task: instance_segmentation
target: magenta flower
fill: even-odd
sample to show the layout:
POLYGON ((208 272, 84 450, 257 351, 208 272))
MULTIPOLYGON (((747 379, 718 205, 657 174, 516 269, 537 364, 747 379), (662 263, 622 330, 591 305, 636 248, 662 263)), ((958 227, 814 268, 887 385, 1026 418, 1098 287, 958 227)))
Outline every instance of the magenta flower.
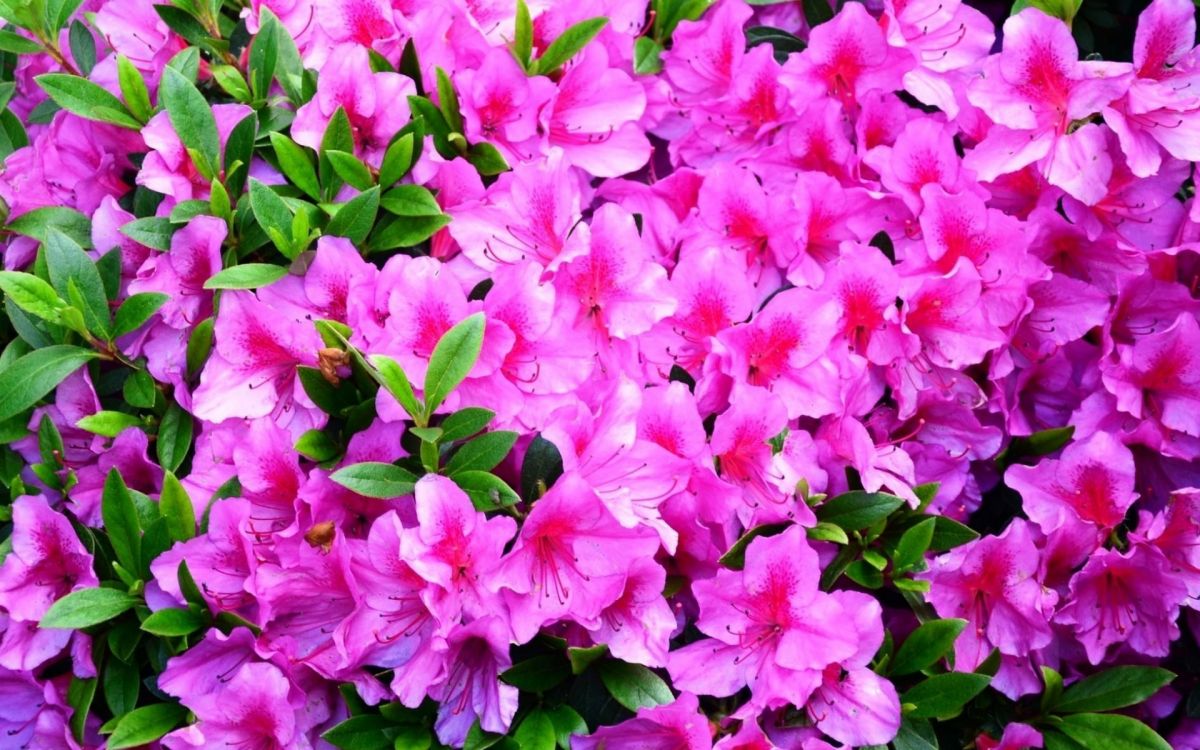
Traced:
POLYGON ((1112 645, 1122 644, 1136 652, 1150 656, 1166 656, 1171 642, 1180 636, 1177 622, 1180 606, 1188 596, 1187 587, 1171 571, 1163 554, 1153 547, 1135 543, 1128 551, 1102 550, 1092 555, 1079 573, 1071 579, 1069 596, 1055 617, 1055 621, 1070 625, 1092 664, 1101 664, 1112 645))
POLYGON ((1043 587, 1037 578, 1039 554, 1029 524, 1018 519, 1013 521, 1001 536, 984 537, 934 559, 927 573, 922 574, 932 585, 927 598, 940 616, 966 619, 968 624, 955 642, 955 667, 960 670, 971 670, 984 660, 994 647, 1009 656, 1022 656, 1051 644, 1052 634, 1049 622, 1058 598, 1054 592, 1043 587))
POLYGON ((668 667, 676 687, 704 695, 729 696, 748 685, 754 706, 770 708, 788 704, 803 706, 822 682, 823 670, 853 656, 858 648, 858 634, 844 627, 849 614, 840 599, 817 590, 818 569, 816 553, 808 546, 803 529, 794 526, 778 536, 754 539, 746 551, 745 571, 720 571, 715 578, 692 584, 701 609, 697 627, 709 637, 670 653, 668 667))
POLYGON ((350 123, 357 156, 374 166, 378 167, 393 135, 407 123, 409 115, 405 97, 416 93, 411 79, 396 73, 372 73, 366 48, 355 45, 344 45, 336 50, 322 70, 315 97, 297 111, 292 127, 292 137, 297 143, 319 150, 327 126, 338 108, 343 109, 350 123))
POLYGON ((219 692, 203 694, 184 701, 197 718, 197 723, 172 732, 163 739, 163 745, 170 750, 182 750, 220 745, 268 750, 307 750, 312 747, 307 738, 302 721, 303 695, 278 668, 269 663, 245 663, 225 682, 219 692))
POLYGON ((621 598, 625 585, 625 578, 636 558, 653 555, 659 544, 657 536, 622 526, 578 473, 569 473, 559 478, 549 492, 537 501, 522 527, 512 550, 502 561, 492 584, 501 592, 508 606, 513 635, 518 642, 529 641, 541 626, 564 619, 595 627, 605 608, 621 598))
POLYGON ((499 681, 498 675, 512 665, 509 650, 508 629, 501 617, 489 615, 455 629, 448 637, 447 672, 445 679, 430 689, 430 696, 440 702, 435 728, 439 741, 449 745, 461 745, 476 719, 484 731, 503 733, 507 731, 517 710, 518 689, 499 681))

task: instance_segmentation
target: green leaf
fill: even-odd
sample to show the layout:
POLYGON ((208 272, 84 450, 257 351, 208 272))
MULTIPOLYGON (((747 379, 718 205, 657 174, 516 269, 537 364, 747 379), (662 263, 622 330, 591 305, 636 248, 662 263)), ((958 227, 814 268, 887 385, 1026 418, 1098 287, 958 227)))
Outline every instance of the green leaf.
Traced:
POLYGON ((105 528, 117 559, 126 570, 132 572, 139 569, 141 558, 141 525, 132 497, 118 470, 114 468, 109 471, 104 484, 101 505, 101 512, 105 528))
POLYGON ((931 666, 944 657, 953 647, 955 641, 966 625, 966 620, 958 619, 940 619, 926 622, 911 633, 897 651, 890 665, 890 675, 904 675, 918 672, 931 666))
POLYGON ((253 289, 267 286, 287 275, 288 267, 263 263, 248 263, 230 267, 225 269, 209 279, 204 284, 204 289, 253 289))
POLYGON ((521 493, 530 502, 534 501, 563 474, 563 462, 560 452, 555 445, 538 434, 533 439, 526 450, 521 470, 521 493))
POLYGON ((483 471, 461 471, 453 475, 452 480, 470 497, 477 510, 486 511, 515 504, 520 500, 515 491, 501 479, 493 474, 483 471))
POLYGON ((50 228, 45 245, 45 257, 51 283, 62 298, 71 300, 70 289, 72 281, 76 287, 81 298, 84 319, 89 330, 107 339, 112 330, 107 297, 103 283, 95 263, 81 247, 64 233, 55 228, 50 228))
POLYGON ((191 446, 194 426, 192 416, 181 408, 177 403, 172 403, 168 408, 160 423, 156 443, 156 454, 162 469, 175 472, 183 462, 191 446))
POLYGON ((815 513, 819 521, 835 524, 849 531, 864 529, 886 518, 894 511, 904 504, 904 499, 884 493, 871 493, 860 491, 851 491, 833 498, 815 508, 815 513))
POLYGON ((0 287, 9 300, 30 314, 53 323, 58 323, 61 311, 66 305, 54 288, 40 278, 32 274, 10 271, 0 271, 0 287))
POLYGON ((1053 17, 1063 21, 1070 27, 1082 4, 1083 0, 1016 0, 1011 9, 1011 14, 1015 15, 1027 8, 1035 8, 1053 17))
POLYGON ((411 724, 397 727, 393 730, 394 736, 392 748, 396 750, 427 750, 433 745, 433 738, 428 728, 411 724))
POLYGON ((230 65, 213 65, 210 69, 213 77, 222 90, 235 100, 243 103, 250 102, 252 97, 249 86, 237 68, 230 65))
POLYGON ((514 55, 523 68, 528 69, 532 55, 532 22, 528 7, 524 0, 517 0, 517 7, 515 19, 515 30, 512 50, 514 55))
POLYGON ((95 695, 98 683, 97 678, 83 679, 73 676, 68 688, 67 703, 73 710, 71 715, 70 724, 72 735, 78 743, 82 743, 86 727, 86 723, 95 695))
POLYGON ((144 292, 131 295, 121 304, 116 313, 113 334, 114 338, 133 332, 139 328, 166 303, 169 298, 165 294, 154 292, 144 292))
POLYGON ((96 49, 95 38, 87 27, 82 21, 77 20, 71 23, 69 33, 69 47, 73 58, 80 73, 86 78, 90 74, 96 63, 96 49))
POLYGON ((157 636, 168 637, 176 637, 188 635, 205 627, 207 623, 207 618, 201 614, 185 608, 165 608, 152 613, 141 625, 142 630, 157 636))
POLYGON ((395 726, 390 720, 378 715, 365 714, 351 717, 331 728, 322 735, 323 739, 343 750, 390 750, 393 746, 385 731, 395 726))
POLYGON ((829 0, 802 0, 802 7, 805 18, 810 28, 814 28, 819 25, 832 19, 835 14, 829 0))
POLYGON ((172 540, 178 542, 185 541, 194 537, 196 532, 196 516, 190 497, 172 471, 166 471, 164 477, 163 485, 159 499, 160 511, 166 522, 169 535, 172 540))
POLYGON ((929 550, 935 552, 943 552, 968 543, 979 538, 979 534, 963 524, 943 516, 936 516, 934 532, 930 541, 929 550))
POLYGON ((757 526, 747 531, 717 560, 720 565, 733 570, 743 570, 745 563, 745 554, 751 542, 760 537, 772 536, 781 533, 791 526, 792 522, 775 522, 757 526))
POLYGON ((1052 708, 1061 698, 1063 690, 1063 679, 1060 673, 1053 668, 1042 665, 1041 670, 1044 687, 1040 703, 1042 714, 1049 714, 1052 708))
POLYGON ((236 124, 226 141, 223 164, 225 172, 224 176, 226 188, 231 195, 237 196, 241 194, 247 179, 257 137, 258 119, 257 114, 251 113, 236 124))
POLYGON ((432 192, 423 186, 415 185, 399 185, 386 192, 382 197, 380 203, 381 207, 392 214, 409 217, 430 216, 440 216, 443 212, 432 192))
POLYGON ((1176 675, 1168 670, 1155 667, 1129 666, 1118 666, 1080 680, 1066 689, 1059 701, 1050 707, 1053 712, 1059 714, 1109 711, 1135 705, 1146 700, 1174 679, 1176 675))
POLYGON ((568 663, 560 653, 537 655, 517 663, 500 675, 501 680, 524 691, 537 692, 544 692, 560 684, 572 674, 568 663))
POLYGON ((572 674, 579 675, 586 671, 593 664, 609 654, 608 645, 602 644, 597 646, 585 647, 568 647, 567 652, 572 674))
POLYGON ((120 231, 124 234, 140 244, 150 248, 165 251, 170 250, 171 240, 176 229, 175 225, 166 217, 148 217, 129 222, 122 226, 120 231))
POLYGON ((112 124, 134 130, 141 130, 142 124, 133 115, 121 100, 100 86, 83 77, 67 74, 49 73, 34 77, 35 81, 50 97, 59 106, 85 119, 112 124))
POLYGON ((418 477, 410 471, 391 464, 379 462, 362 462, 345 467, 333 473, 330 478, 335 482, 363 496, 384 499, 389 499, 411 494, 418 477))
POLYGON ((369 168, 353 154, 341 151, 332 150, 324 152, 331 165, 337 174, 348 184, 358 190, 363 191, 371 189, 373 182, 369 168))
POLYGON ((326 229, 326 234, 347 237, 354 245, 362 244, 366 239, 375 221, 379 205, 379 187, 375 186, 365 191, 341 206, 331 219, 326 229))
POLYGON ((381 164, 379 175, 379 184, 384 187, 391 186, 406 175, 414 162, 414 138, 412 133, 406 133, 397 139, 388 147, 381 164))
POLYGON ((108 588, 88 588, 73 592, 55 602, 39 623, 40 628, 73 629, 77 630, 111 620, 133 607, 140 600, 122 591, 108 588))
POLYGON ((43 243, 47 242, 51 229, 57 229, 65 234, 80 246, 87 247, 91 246, 91 223, 88 217, 73 209, 60 206, 47 206, 28 211, 11 220, 6 227, 9 231, 34 238, 43 243))
POLYGON ((417 399, 409 381, 399 364, 391 358, 384 355, 371 355, 371 363, 377 375, 376 379, 397 401, 409 415, 415 418, 423 413, 422 407, 417 399))
POLYGON ((315 168, 307 151, 285 135, 273 131, 269 135, 280 169, 291 183, 315 200, 319 200, 321 196, 319 184, 315 168))
POLYGON ((43 51, 41 45, 34 41, 8 30, 0 30, 0 51, 9 52, 16 54, 35 54, 43 51))
POLYGON ((809 539, 821 541, 830 541, 835 543, 844 545, 849 543, 849 538, 844 530, 840 527, 832 524, 824 523, 819 523, 814 526, 806 529, 806 533, 809 539))
POLYGON ((453 442, 474 435, 485 428, 495 418, 495 413, 490 410, 478 407, 466 407, 446 417, 440 425, 444 442, 453 442))
POLYGON ((195 17, 181 8, 164 4, 157 4, 154 8, 161 20, 173 31, 189 43, 195 45, 203 45, 209 37, 205 28, 195 17))
MULTIPOLYGON (((791 53, 802 52, 806 47, 805 42, 794 35, 782 29, 765 26, 755 26, 746 30, 747 48, 751 48, 762 44, 768 44, 772 47, 776 61, 782 64, 786 62, 791 53)), ((881 232, 884 238, 890 239, 885 232, 881 232)))
POLYGON ((77 421, 75 426, 92 433, 106 437, 115 437, 129 427, 140 424, 141 420, 137 416, 117 411, 101 411, 84 417, 77 421))
POLYGON ((533 67, 534 72, 544 75, 550 75, 586 46, 603 28, 608 22, 608 18, 598 17, 582 21, 568 28, 556 39, 547 48, 539 57, 533 67))
POLYGON ((168 67, 163 71, 159 91, 160 102, 164 105, 176 133, 186 148, 199 154, 204 164, 195 165, 207 180, 217 175, 221 165, 220 141, 215 119, 209 104, 191 81, 178 71, 168 67))
POLYGON ((1131 717, 1115 714, 1082 713, 1065 717, 1056 728, 1068 737, 1089 750, 1171 750, 1171 745, 1145 724, 1131 717))
POLYGON ((144 123, 152 116, 153 112, 148 89, 141 72, 126 58, 122 55, 117 55, 118 83, 126 104, 132 115, 139 121, 144 123))
POLYGON ((558 747, 562 750, 570 750, 572 735, 585 735, 588 731, 587 725, 583 718, 577 711, 565 704, 545 710, 554 727, 558 747))
POLYGON ((307 458, 315 462, 323 462, 335 458, 340 452, 340 447, 328 436, 320 430, 313 429, 305 432, 295 443, 295 450, 307 458))
POLYGON ((664 51, 662 45, 650 37, 643 36, 636 40, 634 50, 634 72, 640 75, 655 75, 662 71, 661 55, 664 51))
POLYGON ((49 30, 56 35, 58 31, 65 28, 70 18, 82 4, 82 0, 46 0, 45 4, 47 21, 49 25, 49 30))
POLYGON ((160 738, 172 730, 182 722, 187 714, 187 709, 176 703, 161 703, 134 709, 120 718, 113 732, 108 739, 106 747, 110 750, 120 750, 138 747, 148 744, 160 738))
POLYGON ((266 233, 271 236, 270 230, 275 229, 284 240, 284 246, 279 246, 279 240, 275 241, 278 248, 289 260, 295 260, 290 241, 293 215, 291 210, 279 195, 269 187, 255 179, 250 179, 249 184, 250 205, 255 218, 266 233))
POLYGON ((442 68, 436 66, 435 71, 437 89, 440 109, 448 125, 453 132, 464 133, 463 121, 460 110, 458 98, 450 78, 442 68))
POLYGON ((1039 457, 1053 453, 1065 446, 1074 435, 1075 427, 1071 425, 1066 427, 1047 429, 1028 436, 1015 437, 995 461, 1002 467, 1006 467, 1022 459, 1039 457))
POLYGON ((470 146, 466 155, 467 160, 481 176, 491 176, 500 174, 507 171, 511 168, 498 149, 488 142, 478 142, 470 146))
POLYGON ((527 715, 518 727, 514 736, 521 750, 554 750, 557 742, 557 737, 553 723, 547 714, 540 710, 535 710, 527 715))
POLYGON ((379 252, 398 248, 415 246, 427 240, 436 232, 450 223, 450 216, 443 214, 438 216, 424 217, 389 217, 380 223, 371 234, 366 246, 369 252, 379 252))
POLYGON ((972 673, 953 672, 933 675, 901 694, 901 704, 915 704, 915 708, 906 714, 911 717, 918 718, 950 719, 958 715, 966 704, 979 694, 987 687, 991 680, 989 676, 972 673))
POLYGON ((603 662, 599 667, 599 673, 603 683, 613 697, 619 703, 630 711, 635 711, 640 708, 670 703, 675 699, 665 681, 646 667, 617 660, 603 662))
POLYGON ((210 354, 212 346, 214 321, 211 316, 197 323, 189 337, 186 353, 187 376, 191 378, 198 374, 210 354))
POLYGON ((51 391, 65 378, 87 362, 99 356, 97 352, 73 346, 57 345, 38 349, 23 355, 0 373, 0 421, 7 420, 22 413, 51 391))
POLYGON ((936 734, 928 721, 921 719, 914 719, 906 716, 902 718, 901 725, 897 736, 893 741, 894 750, 938 750, 939 746, 936 734))
POLYGON ((255 37, 252 43, 248 60, 248 68, 254 99, 265 99, 269 94, 271 82, 274 77, 279 57, 279 32, 281 27, 277 19, 267 11, 260 21, 259 33, 255 37))
POLYGON ((475 364, 481 351, 486 321, 482 313, 475 313, 455 325, 442 336, 431 355, 424 383, 425 415, 430 417, 445 399, 466 377, 475 364))
POLYGON ((516 432, 497 431, 482 435, 462 445, 445 466, 446 473, 451 476, 462 471, 489 471, 501 462, 508 455, 518 436, 516 432))
MULTIPOLYGON (((107 659, 102 678, 102 684, 106 703, 114 715, 120 716, 134 709, 140 690, 139 670, 119 658, 107 659)), ((114 718, 111 723, 114 728, 118 719, 114 718)))
POLYGON ((894 567, 898 571, 903 572, 923 564, 925 553, 931 544, 936 526, 936 520, 931 517, 918 523, 905 531, 898 542, 893 558, 894 567))

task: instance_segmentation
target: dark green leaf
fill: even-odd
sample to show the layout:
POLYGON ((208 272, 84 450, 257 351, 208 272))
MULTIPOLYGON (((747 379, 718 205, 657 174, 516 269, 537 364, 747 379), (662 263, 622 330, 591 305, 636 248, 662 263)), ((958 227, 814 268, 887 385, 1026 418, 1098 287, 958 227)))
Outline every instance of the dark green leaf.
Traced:
POLYGON ((931 666, 952 650, 956 639, 966 625, 966 621, 961 619, 940 619, 924 623, 909 635, 897 651, 891 663, 890 675, 904 675, 918 672, 931 666))
POLYGON ((895 570, 903 572, 923 564, 925 552, 930 548, 937 521, 933 518, 928 518, 907 529, 901 537, 898 543, 893 558, 895 570))
POLYGON ((474 366, 482 349, 485 321, 482 313, 475 313, 458 323, 446 332, 437 343, 431 356, 424 383, 425 407, 426 416, 432 415, 453 389, 463 381, 474 366))
POLYGON ((525 499, 531 502, 535 500, 563 474, 563 461, 560 453, 555 445, 538 434, 533 439, 526 450, 521 471, 521 492, 525 499))
POLYGON ((544 692, 560 684, 571 675, 570 666, 560 653, 538 655, 517 663, 500 675, 501 680, 524 691, 544 692))
POLYGON ((476 407, 467 407, 447 416, 440 426, 442 430, 442 441, 451 442, 472 436, 485 428, 495 418, 495 413, 487 409, 476 407))
POLYGON ((294 254, 290 243, 293 215, 291 210, 279 195, 269 187, 255 179, 250 179, 249 184, 250 205, 256 219, 268 236, 272 236, 271 230, 278 232, 277 247, 288 259, 294 259, 294 254), (281 241, 285 246, 278 246, 281 241))
POLYGON ((166 217, 149 217, 129 222, 121 227, 121 232, 140 244, 150 248, 165 251, 170 249, 171 242, 176 226, 166 217))
POLYGON ((609 649, 607 645, 602 644, 597 646, 585 647, 568 647, 567 653, 571 668, 571 674, 579 675, 586 671, 591 665, 608 655, 609 649))
POLYGON ((22 356, 0 373, 0 421, 12 418, 35 404, 69 375, 90 360, 99 356, 95 351, 72 346, 56 345, 35 350, 22 356))
POLYGON ((106 588, 89 588, 76 591, 58 600, 43 617, 38 626, 44 628, 73 629, 77 630, 107 621, 127 611, 140 601, 122 591, 106 588))
POLYGON ((194 426, 192 416, 185 411, 176 403, 172 403, 164 415, 159 427, 156 443, 156 454, 162 468, 168 471, 176 471, 183 462, 191 446, 194 426))
POLYGON ((1073 436, 1075 428, 1073 425, 1065 427, 1048 429, 1027 436, 1015 437, 1008 446, 996 459, 1001 466, 1005 467, 1022 459, 1039 457, 1053 453, 1066 445, 1073 436))
POLYGON ((470 498, 477 509, 483 511, 492 510, 514 504, 520 499, 512 489, 500 478, 485 471, 461 471, 453 475, 452 479, 470 498))
POLYGON ((381 164, 379 176, 379 184, 383 187, 391 186, 409 172, 414 160, 414 138, 412 133, 407 133, 398 138, 388 147, 381 164))
POLYGON ((88 218, 76 210, 61 206, 47 206, 28 211, 11 220, 6 227, 9 231, 34 238, 43 243, 47 242, 52 228, 57 229, 65 234, 82 247, 91 247, 91 224, 88 218))
POLYGON ((131 496, 118 470, 114 468, 108 472, 103 488, 101 510, 105 528, 117 559, 126 570, 131 572, 139 570, 141 558, 141 527, 138 515, 131 496))
POLYGON ((420 185, 399 185, 386 192, 382 197, 380 203, 381 207, 392 214, 409 217, 430 216, 442 216, 442 210, 431 191, 420 185))
POLYGON ((257 115, 249 114, 234 127, 226 141, 224 154, 225 184, 230 195, 239 197, 245 185, 257 135, 258 121, 257 115))
POLYGON ((142 125, 132 114, 121 100, 100 86, 82 77, 66 74, 49 73, 34 77, 35 81, 50 96, 53 101, 64 109, 86 119, 112 124, 139 131, 142 125))
POLYGON ((802 0, 802 6, 804 15, 810 29, 830 20, 833 18, 834 12, 829 0, 802 0))
POLYGON ((764 26, 749 27, 746 32, 747 47, 751 48, 763 44, 769 44, 773 48, 775 60, 781 64, 786 62, 790 54, 801 52, 806 48, 805 42, 794 35, 782 29, 764 26))
POLYGON ((72 709, 70 724, 72 735, 79 744, 83 742, 87 719, 94 699, 98 683, 97 678, 83 679, 73 676, 68 688, 67 703, 72 709))
POLYGON ((209 317, 198 323, 193 330, 189 338, 186 351, 187 374, 190 379, 198 374, 211 352, 213 336, 213 318, 209 317))
POLYGON ((51 283, 60 296, 71 301, 70 289, 72 282, 78 290, 83 306, 82 310, 88 329, 99 336, 107 339, 111 332, 111 322, 107 298, 102 280, 95 263, 81 247, 64 233, 55 228, 50 228, 45 246, 45 257, 51 283))
POLYGON ((897 737, 893 741, 894 750, 938 750, 939 746, 936 734, 928 721, 921 719, 915 719, 908 717, 903 717, 897 737))
POLYGON ((1067 688, 1058 702, 1051 707, 1055 713, 1105 712, 1138 704, 1149 698, 1174 679, 1176 674, 1158 667, 1118 666, 1084 678, 1067 688))
POLYGON ((536 73, 546 75, 554 72, 581 50, 599 33, 608 22, 608 18, 598 17, 580 22, 566 29, 559 37, 554 40, 538 58, 534 67, 536 73))
MULTIPOLYGON (((138 669, 119 658, 111 658, 106 661, 102 678, 102 685, 106 702, 114 715, 121 716, 135 708, 140 690, 140 682, 138 669)), ((133 632, 140 634, 138 629, 134 627, 133 632)), ((112 722, 115 727, 117 719, 112 722)))
POLYGON ((331 219, 326 230, 327 234, 345 237, 356 245, 364 242, 374 223, 379 208, 379 187, 372 187, 341 206, 331 219))
POLYGON ((108 739, 106 747, 110 750, 121 750, 128 748, 140 747, 158 739, 172 730, 182 722, 187 714, 187 709, 177 703, 160 703, 135 709, 121 717, 114 730, 108 739))
POLYGON ((388 217, 376 226, 367 243, 368 252, 379 252, 404 247, 412 247, 426 241, 437 231, 450 223, 450 216, 443 214, 438 216, 426 217, 388 217))
POLYGON ((1068 737, 1089 750, 1171 750, 1171 746, 1159 735, 1143 723, 1131 717, 1115 714, 1082 713, 1065 717, 1056 728, 1068 737))
POLYGON ((167 528, 170 538, 175 541, 185 541, 194 537, 196 530, 196 518, 194 508, 189 495, 172 472, 166 471, 159 500, 160 511, 167 524, 167 528))
POLYGON ((183 38, 190 44, 199 45, 208 40, 208 34, 203 25, 194 17, 182 9, 169 5, 162 4, 153 6, 160 18, 170 29, 183 38))
POLYGON ((936 516, 934 532, 928 550, 935 552, 943 552, 968 543, 978 538, 979 534, 965 525, 943 516, 936 516))
POLYGON ((348 184, 358 190, 363 191, 369 190, 372 186, 373 182, 369 168, 361 161, 351 153, 333 150, 325 151, 325 154, 336 173, 348 184))
POLYGON ((96 46, 94 36, 84 23, 77 20, 71 23, 69 34, 69 46, 73 60, 81 74, 86 77, 90 74, 96 63, 96 46))
POLYGON ((253 94, 256 99, 265 99, 269 93, 271 83, 274 77, 279 55, 279 39, 281 27, 277 19, 269 13, 264 13, 260 21, 260 28, 252 43, 248 60, 248 67, 253 94))
POLYGON ((378 715, 365 714, 358 716, 352 716, 322 734, 322 738, 342 750, 391 750, 393 746, 385 731, 394 726, 390 720, 378 715))
POLYGON ((792 522, 776 522, 757 526, 745 532, 728 550, 718 561, 720 565, 733 570, 743 570, 745 562, 745 554, 751 542, 760 537, 772 536, 781 533, 791 526, 792 522))
POLYGON ((163 70, 159 91, 160 102, 165 106, 174 129, 185 147, 199 154, 206 164, 196 165, 207 179, 215 176, 221 165, 220 141, 215 119, 209 105, 193 83, 181 73, 169 67, 163 70))
POLYGON ((837 525, 849 531, 864 529, 886 518, 894 511, 904 504, 904 499, 884 493, 871 493, 860 491, 851 491, 835 497, 816 507, 815 512, 818 520, 837 525))
POLYGON ((470 146, 466 155, 467 160, 481 176, 491 176, 500 174, 507 171, 511 168, 499 150, 489 143, 479 142, 470 146))
POLYGON ((535 710, 527 715, 516 730, 514 737, 521 750, 555 750, 557 738, 554 726, 548 715, 540 710, 535 710))
POLYGON ((550 719, 554 727, 558 747, 562 750, 570 750, 571 744, 571 736, 576 735, 585 735, 588 731, 587 724, 579 713, 569 706, 564 704, 546 710, 546 714, 550 719))
POLYGON ((400 497, 411 493, 418 477, 410 471, 394 465, 380 462, 364 462, 345 467, 333 473, 330 478, 339 484, 359 494, 369 497, 385 499, 400 497))
POLYGON ((272 131, 269 135, 280 169, 290 182, 314 199, 320 199, 320 187, 315 169, 307 151, 283 134, 272 131))
POLYGON ((632 712, 644 707, 670 703, 675 699, 668 685, 656 674, 644 666, 613 660, 604 662, 599 667, 599 674, 605 686, 613 697, 623 706, 632 712))
POLYGON ((988 676, 972 673, 953 672, 933 675, 904 692, 900 701, 905 704, 913 704, 917 707, 905 714, 914 718, 925 718, 948 719, 958 715, 966 704, 985 689, 992 679, 988 676))
POLYGON ((445 466, 446 473, 452 476, 462 471, 489 471, 501 462, 507 456, 518 436, 516 432, 497 431, 482 435, 462 445, 445 466))
POLYGON ((132 294, 121 304, 116 314, 113 334, 114 338, 133 332, 139 328, 167 302, 168 296, 162 293, 150 292, 132 294))

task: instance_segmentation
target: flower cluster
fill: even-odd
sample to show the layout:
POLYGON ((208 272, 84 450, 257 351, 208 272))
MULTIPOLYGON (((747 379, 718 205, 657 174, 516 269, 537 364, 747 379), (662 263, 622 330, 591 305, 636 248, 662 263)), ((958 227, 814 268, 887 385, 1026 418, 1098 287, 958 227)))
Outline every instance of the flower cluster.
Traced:
POLYGON ((0 472, 10 533, 0 552, 0 748, 479 748, 688 750, 976 747, 1200 748, 1200 214, 1192 168, 1200 159, 1200 53, 1192 0, 1153 0, 1137 19, 1131 62, 1081 58, 1071 26, 1079 4, 1035 1, 997 27, 960 0, 847 1, 609 0, 420 3, 401 0, 32 0, 0 0, 4 320, 0 322, 0 472))

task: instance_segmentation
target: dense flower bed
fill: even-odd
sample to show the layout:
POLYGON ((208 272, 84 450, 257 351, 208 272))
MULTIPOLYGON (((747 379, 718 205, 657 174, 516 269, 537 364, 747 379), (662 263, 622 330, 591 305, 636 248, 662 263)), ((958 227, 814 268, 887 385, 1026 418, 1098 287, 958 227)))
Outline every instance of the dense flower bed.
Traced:
POLYGON ((7 488, 0 581, 0 748, 474 748, 647 750, 853 747, 1105 750, 1200 747, 1200 214, 1192 174, 1200 155, 1200 58, 1192 0, 1154 0, 1138 19, 1131 62, 1079 57, 1071 0, 1022 1, 1001 28, 958 0, 884 0, 882 4, 721 0, 446 1, 389 0, 0 0, 4 319, 0 323, 0 481, 7 488))

